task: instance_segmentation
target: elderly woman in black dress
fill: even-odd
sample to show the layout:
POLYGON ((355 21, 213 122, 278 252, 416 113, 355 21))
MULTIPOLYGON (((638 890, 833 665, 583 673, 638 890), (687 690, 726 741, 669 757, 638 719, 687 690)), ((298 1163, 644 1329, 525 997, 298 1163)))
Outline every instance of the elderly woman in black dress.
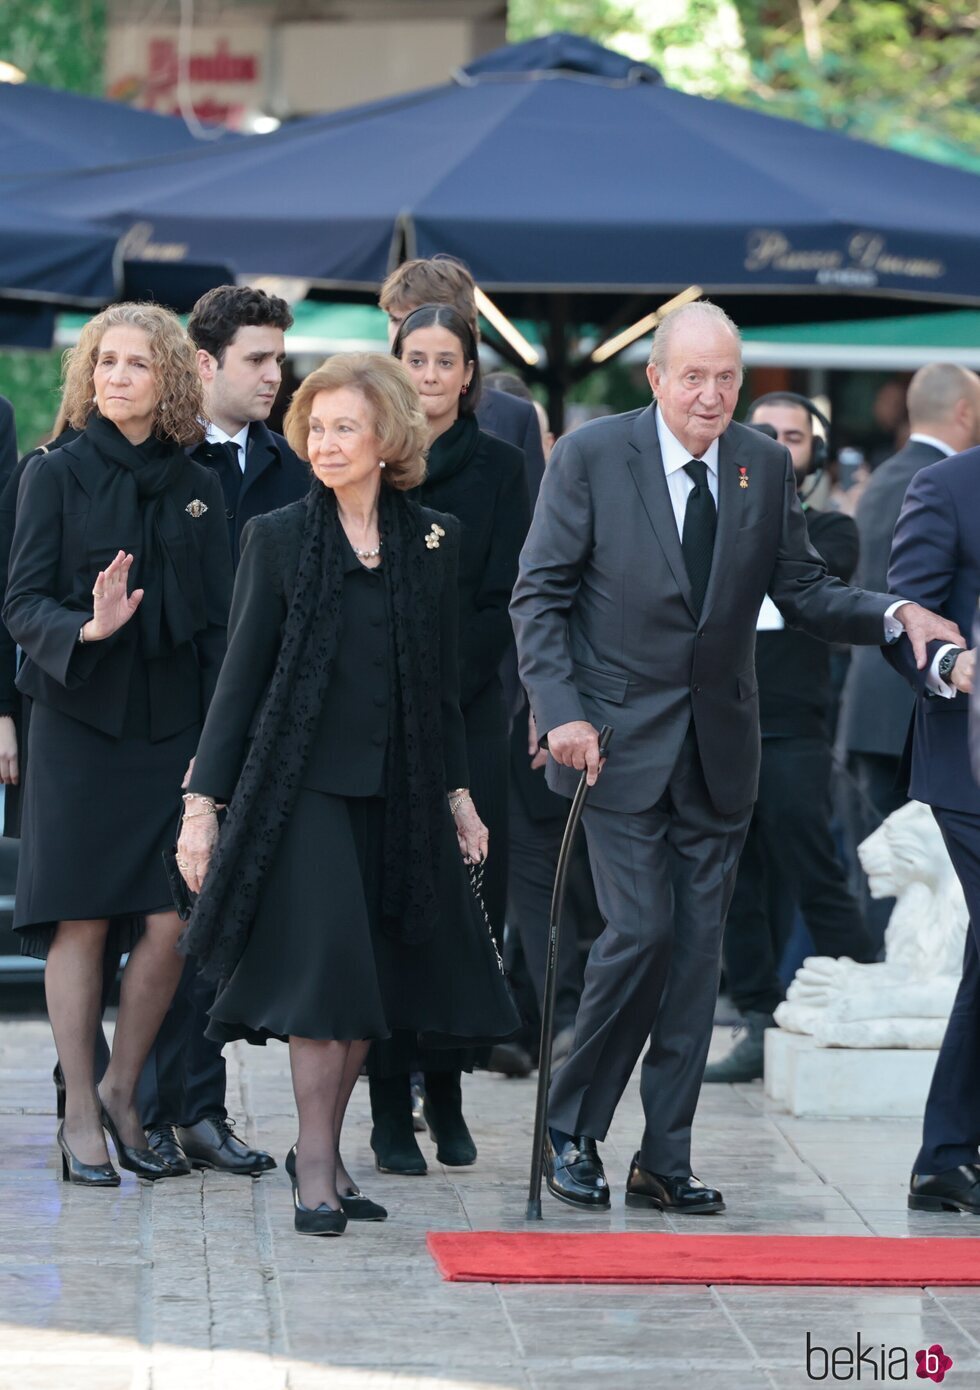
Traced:
MULTIPOLYGON (((480 400, 480 365, 473 326, 449 304, 420 306, 401 321, 391 350, 417 385, 426 419, 427 474, 413 495, 420 503, 456 517, 460 523, 459 606, 460 695, 473 800, 490 833, 491 850, 483 878, 483 897, 496 940, 502 941, 507 890, 508 722, 499 670, 513 639, 508 607, 530 518, 523 454, 519 449, 479 429, 475 411, 480 400)), ((406 1175, 424 1174, 427 1165, 413 1131, 409 1074, 416 1069, 424 1072, 425 1118, 436 1145, 437 1159, 448 1166, 472 1165, 478 1154, 462 1112, 461 1069, 470 1069, 478 1059, 472 1051, 456 1055, 418 1050, 411 1039, 398 1038, 374 1048, 369 1063, 374 1124, 372 1143, 381 1169, 406 1175)))
POLYGON ((457 647, 457 527, 453 521, 406 498, 424 476, 425 425, 416 391, 402 368, 387 356, 353 354, 335 356, 299 386, 286 420, 288 442, 311 462, 314 480, 307 499, 249 522, 233 599, 227 659, 197 753, 177 855, 189 888, 198 893, 186 945, 220 981, 208 1035, 223 1039, 288 1039, 300 1134, 286 1165, 294 1180, 294 1228, 313 1235, 340 1234, 349 1219, 383 1219, 386 1211, 359 1193, 340 1156, 344 1111, 371 1041, 401 1029, 436 1045, 488 1039, 511 1032, 517 1022, 491 938, 479 918, 460 855, 475 863, 487 855, 488 835, 469 796, 465 741, 459 707, 457 647), (228 815, 219 832, 217 810, 227 801, 228 815))
POLYGON ((175 316, 153 305, 122 304, 103 311, 85 327, 67 369, 63 404, 78 437, 29 461, 21 483, 3 618, 24 656, 16 685, 32 702, 14 926, 26 951, 46 957, 45 983, 48 1009, 66 1089, 64 1122, 58 1132, 65 1179, 94 1186, 118 1186, 119 1174, 109 1162, 104 1133, 111 1135, 119 1165, 151 1179, 173 1171, 147 1148, 133 1099, 140 1071, 180 977, 183 962, 176 948, 180 930, 161 854, 173 840, 182 783, 193 755, 224 651, 232 572, 220 487, 211 471, 189 460, 183 449, 203 436, 201 392, 193 348, 175 316), (130 946, 111 1058, 97 1089, 92 1068, 101 1009, 103 955, 112 923, 123 949, 130 946))

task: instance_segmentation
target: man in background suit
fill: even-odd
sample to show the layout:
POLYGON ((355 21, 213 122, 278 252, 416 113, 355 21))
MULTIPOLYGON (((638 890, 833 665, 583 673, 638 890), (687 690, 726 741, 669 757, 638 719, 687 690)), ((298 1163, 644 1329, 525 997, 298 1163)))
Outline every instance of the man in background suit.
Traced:
POLYGON ((595 1143, 604 1137, 646 1039, 650 1039, 640 1086, 647 1127, 628 1176, 628 1204, 691 1215, 723 1210, 723 1197, 691 1176, 690 1133, 712 1028, 723 924, 757 786, 760 746, 754 650, 756 618, 767 590, 788 621, 823 639, 879 644, 905 627, 923 658, 926 639, 961 640, 955 627, 911 603, 850 589, 831 577, 808 542, 789 453, 783 446, 731 421, 742 378, 739 330, 718 307, 696 302, 668 316, 655 335, 648 375, 657 406, 591 422, 559 441, 544 477, 512 602, 521 673, 542 738, 548 737, 550 785, 569 797, 585 771, 593 790, 583 817, 600 909, 607 925, 590 952, 571 1051, 554 1079, 549 1100, 549 1189, 560 1199, 585 1210, 609 1207, 609 1189, 595 1143), (616 729, 611 755, 600 777, 597 728, 607 723, 616 729))
MULTIPOLYGON (((378 304, 388 317, 389 343, 393 342, 403 318, 423 304, 450 304, 473 326, 478 338, 478 315, 475 298, 475 283, 468 269, 460 262, 449 256, 406 261, 390 274, 382 286, 378 304)), ((533 510, 544 469, 541 433, 533 404, 516 396, 499 390, 485 389, 481 391, 477 414, 479 428, 523 449, 529 496, 533 510)))
MULTIPOLYGON (((908 1204, 914 1210, 980 1212, 980 789, 970 768, 968 718, 970 693, 975 684, 976 647, 967 651, 939 642, 930 643, 926 666, 920 669, 903 640, 886 652, 888 660, 909 682, 916 693, 909 795, 931 806, 964 892, 969 915, 962 976, 936 1064, 924 1114, 922 1145, 913 1167, 908 1204)), ((970 632, 980 593, 980 447, 923 467, 911 481, 895 530, 888 579, 893 590, 930 604, 970 632)))
MULTIPOLYGON (((13 684, 16 668, 16 651, 15 646, 4 628, 0 634, 0 782, 5 786, 16 786, 19 776, 17 714, 20 706, 20 697, 13 684)), ((17 447, 15 418, 12 404, 0 395, 0 495, 17 466, 17 447)), ((2 571, 4 592, 6 585, 6 561, 9 550, 9 540, 3 549, 2 571)), ((5 800, 5 820, 9 819, 5 800)))
MULTIPOLYGON (((287 302, 256 289, 228 285, 211 290, 196 303, 187 327, 196 347, 208 418, 206 440, 190 451, 193 458, 217 471, 224 495, 229 536, 236 567, 242 528, 251 517, 287 505, 309 491, 311 473, 282 437, 265 425, 281 383, 285 331, 293 322, 287 302)), ((271 1155, 248 1147, 235 1134, 225 1106, 226 1070, 220 1046, 204 1037, 215 988, 197 974, 195 963, 189 961, 141 1077, 139 1100, 148 1144, 176 1168, 188 1172, 192 1166, 251 1176, 276 1167, 271 1155)))
MULTIPOLYGON (((842 694, 837 745, 844 751, 854 786, 845 797, 850 845, 855 871, 852 881, 861 899, 864 918, 879 951, 894 900, 872 900, 857 858, 857 846, 906 800, 900 770, 915 698, 899 675, 870 648, 853 650, 842 694)), ((878 591, 886 586, 892 536, 909 483, 921 468, 980 443, 980 384, 975 374, 953 364, 937 363, 920 368, 909 384, 907 402, 911 433, 904 448, 874 469, 855 513, 861 547, 854 583, 878 591)))
MULTIPOLYGON (((759 792, 740 861, 724 934, 723 952, 728 993, 743 1019, 742 1033, 729 1055, 705 1067, 705 1083, 745 1083, 764 1076, 764 1030, 776 1026, 773 1014, 785 995, 779 976, 779 959, 798 906, 818 955, 869 961, 875 956, 856 901, 848 888, 831 831, 833 755, 828 717, 833 703, 829 646, 805 634, 787 628, 776 606, 767 597, 757 623, 756 662, 759 690, 762 751, 759 792)), ((773 392, 751 403, 744 422, 755 427, 769 425, 778 441, 790 450, 809 540, 831 574, 848 584, 858 559, 858 537, 854 520, 840 512, 816 510, 807 502, 826 460, 827 441, 814 433, 814 420, 826 421, 812 401, 792 393, 773 392)))

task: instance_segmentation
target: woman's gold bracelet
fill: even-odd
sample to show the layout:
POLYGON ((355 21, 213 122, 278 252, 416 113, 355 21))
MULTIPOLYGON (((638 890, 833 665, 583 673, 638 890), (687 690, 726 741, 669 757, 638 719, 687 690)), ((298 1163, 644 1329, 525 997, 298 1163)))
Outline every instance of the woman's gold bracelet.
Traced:
POLYGON ((450 812, 454 816, 464 801, 471 800, 469 790, 465 788, 460 788, 448 793, 450 812))
POLYGON ((183 822, 189 819, 200 818, 207 816, 216 816, 216 808, 213 806, 206 806, 204 810, 189 813, 185 810, 182 817, 183 822))

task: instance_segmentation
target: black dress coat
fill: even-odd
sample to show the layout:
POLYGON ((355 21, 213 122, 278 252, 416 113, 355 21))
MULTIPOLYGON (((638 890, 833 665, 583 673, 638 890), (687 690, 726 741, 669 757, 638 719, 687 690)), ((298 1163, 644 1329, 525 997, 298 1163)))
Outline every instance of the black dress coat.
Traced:
POLYGON ((531 520, 522 453, 515 447, 481 430, 474 454, 458 472, 443 480, 427 479, 413 494, 423 505, 457 517, 462 527, 459 563, 459 617, 460 701, 468 734, 501 730, 502 702, 499 667, 513 639, 508 607, 517 574, 519 555, 531 520))
MULTIPOLYGON (((305 516, 305 504, 299 502, 269 518, 258 517, 249 525, 235 584, 229 626, 227 655, 195 760, 190 789, 226 802, 232 797, 277 658, 305 516)), ((344 615, 346 633, 363 633, 365 652, 359 653, 357 643, 342 642, 304 777, 304 786, 341 795, 378 795, 383 793, 382 759, 387 738, 390 675, 384 657, 369 641, 384 623, 381 573, 364 569, 348 545, 345 558, 344 615)), ((460 712, 457 661, 458 598, 455 584, 444 584, 438 627, 443 661, 442 718, 447 791, 466 784, 468 774, 463 723, 460 712)), ((443 522, 443 515, 425 510, 427 524, 443 522)))
POLYGON ((263 421, 252 421, 248 427, 245 471, 234 470, 223 450, 205 441, 188 451, 194 460, 217 471, 225 497, 225 509, 234 566, 239 564, 242 534, 245 525, 254 517, 280 508, 300 499, 310 490, 311 468, 295 454, 283 436, 270 430, 263 421))
MULTIPOLYGON (((25 653, 15 684, 22 693, 111 736, 120 736, 125 720, 130 679, 137 651, 137 623, 129 623, 105 641, 78 645, 79 629, 92 614, 92 587, 97 574, 124 548, 139 563, 142 540, 133 516, 112 516, 99 496, 108 468, 85 433, 61 448, 29 460, 21 480, 3 616, 8 632, 25 653)), ((202 721, 215 686, 224 651, 232 575, 220 488, 212 472, 189 460, 187 469, 171 487, 182 517, 180 533, 169 539, 179 563, 200 568, 207 605, 207 627, 164 662, 148 663, 149 736, 155 742, 202 721), (207 508, 197 517, 185 510, 195 499, 207 508)))

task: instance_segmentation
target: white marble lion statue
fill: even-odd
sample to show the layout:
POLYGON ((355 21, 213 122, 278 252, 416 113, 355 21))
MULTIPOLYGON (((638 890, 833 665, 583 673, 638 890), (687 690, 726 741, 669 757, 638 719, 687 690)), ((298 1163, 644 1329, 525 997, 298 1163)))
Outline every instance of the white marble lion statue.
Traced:
POLYGON ((913 800, 891 815, 858 849, 874 898, 897 897, 885 935, 885 961, 863 965, 846 958, 808 957, 789 986, 786 999, 774 1014, 781 1029, 812 1035, 821 1046, 881 1048, 937 1048, 941 1042, 960 977, 968 919, 964 896, 935 821, 927 806, 913 800))

